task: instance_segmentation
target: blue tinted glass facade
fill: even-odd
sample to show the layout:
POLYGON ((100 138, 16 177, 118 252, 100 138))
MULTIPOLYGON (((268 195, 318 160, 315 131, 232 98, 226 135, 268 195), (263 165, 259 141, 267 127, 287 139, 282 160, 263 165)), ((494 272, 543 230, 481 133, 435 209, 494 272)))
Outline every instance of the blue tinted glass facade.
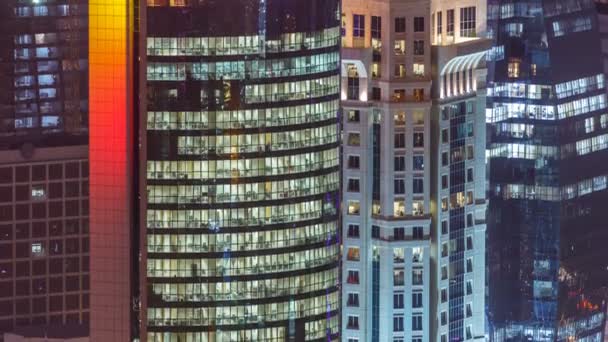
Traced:
MULTIPOLYGON (((488 226, 489 300, 488 307, 492 338, 496 341, 554 341, 564 323, 587 319, 602 310, 601 281, 590 282, 591 274, 603 274, 589 265, 587 254, 597 253, 602 249, 594 248, 586 250, 580 245, 591 236, 582 238, 580 228, 590 227, 589 234, 600 236, 599 197, 603 189, 598 185, 598 194, 593 195, 593 183, 588 191, 588 179, 596 179, 601 184, 606 167, 591 160, 605 154, 601 121, 606 109, 606 99, 599 47, 596 11, 591 0, 545 0, 509 2, 494 0, 488 2, 488 27, 495 44, 489 53, 487 119, 488 129, 489 205, 488 226)), ((568 336, 579 338, 588 332, 560 333, 560 339, 568 336)))

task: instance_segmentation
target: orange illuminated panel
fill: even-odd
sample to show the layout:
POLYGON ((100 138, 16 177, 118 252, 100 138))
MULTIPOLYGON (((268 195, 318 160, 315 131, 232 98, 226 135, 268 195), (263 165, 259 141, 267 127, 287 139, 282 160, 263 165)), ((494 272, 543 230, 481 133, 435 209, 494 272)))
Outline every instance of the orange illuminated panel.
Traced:
POLYGON ((89 40, 90 148, 90 261, 91 312, 90 323, 92 341, 130 341, 130 260, 132 181, 132 119, 129 108, 130 81, 129 42, 129 0, 89 0, 89 40))

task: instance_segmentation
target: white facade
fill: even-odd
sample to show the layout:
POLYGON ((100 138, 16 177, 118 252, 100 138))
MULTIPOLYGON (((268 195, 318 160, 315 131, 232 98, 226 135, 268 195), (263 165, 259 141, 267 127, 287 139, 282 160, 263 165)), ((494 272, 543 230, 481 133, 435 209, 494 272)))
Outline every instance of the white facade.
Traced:
POLYGON ((487 0, 433 0, 431 5, 432 37, 432 45, 448 45, 460 43, 486 37, 487 28, 486 20, 487 6, 487 0))
POLYGON ((433 251, 432 255, 435 288, 432 297, 434 308, 433 341, 446 342, 456 339, 463 341, 485 341, 485 237, 486 227, 485 218, 487 202, 486 197, 485 136, 485 79, 486 75, 485 62, 485 42, 479 41, 458 46, 437 48, 438 72, 435 93, 439 96, 434 112, 433 136, 436 137, 433 160, 434 182, 433 201, 437 203, 433 217, 433 251))
POLYGON ((412 341, 421 342, 430 340, 431 230, 431 177, 430 102, 431 79, 430 48, 430 1, 400 0, 357 1, 347 0, 343 2, 342 100, 343 114, 343 238, 342 335, 344 341, 412 341))

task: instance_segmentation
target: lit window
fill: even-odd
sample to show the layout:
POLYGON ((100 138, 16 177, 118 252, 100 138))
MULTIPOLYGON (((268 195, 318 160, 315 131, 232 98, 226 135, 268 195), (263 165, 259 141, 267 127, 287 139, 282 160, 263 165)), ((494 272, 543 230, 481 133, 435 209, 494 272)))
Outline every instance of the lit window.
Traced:
POLYGON ((520 62, 516 61, 512 62, 509 62, 508 65, 508 77, 513 78, 518 78, 520 74, 520 62))
POLYGON ((347 256, 347 260, 352 261, 359 261, 360 259, 360 251, 358 247, 351 247, 349 248, 348 249, 347 256))
POLYGON ((406 47, 405 46, 405 40, 401 39, 399 40, 395 40, 394 43, 394 53, 397 55, 401 55, 405 54, 406 47))
POLYGON ((32 186, 31 191, 31 195, 32 199, 44 199, 46 194, 45 195, 45 190, 43 186, 32 186))
POLYGON ((348 214, 351 215, 359 215, 360 209, 360 205, 359 201, 348 201, 348 214))
POLYGON ((32 243, 31 246, 31 251, 32 255, 37 256, 41 255, 43 252, 42 244, 40 243, 32 243))
POLYGON ((425 68, 424 64, 420 63, 414 63, 413 66, 413 71, 414 75, 419 77, 423 77, 425 73, 425 68))

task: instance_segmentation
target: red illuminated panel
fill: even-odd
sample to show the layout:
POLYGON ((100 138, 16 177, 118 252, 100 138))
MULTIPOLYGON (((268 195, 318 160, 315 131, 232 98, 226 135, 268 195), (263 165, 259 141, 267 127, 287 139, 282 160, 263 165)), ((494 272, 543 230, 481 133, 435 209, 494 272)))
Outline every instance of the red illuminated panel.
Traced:
POLYGON ((128 30, 129 26, 128 0, 89 0, 89 37, 90 141, 90 259, 91 341, 130 341, 130 311, 130 245, 132 186, 132 151, 131 116, 129 112, 130 74, 128 30))

